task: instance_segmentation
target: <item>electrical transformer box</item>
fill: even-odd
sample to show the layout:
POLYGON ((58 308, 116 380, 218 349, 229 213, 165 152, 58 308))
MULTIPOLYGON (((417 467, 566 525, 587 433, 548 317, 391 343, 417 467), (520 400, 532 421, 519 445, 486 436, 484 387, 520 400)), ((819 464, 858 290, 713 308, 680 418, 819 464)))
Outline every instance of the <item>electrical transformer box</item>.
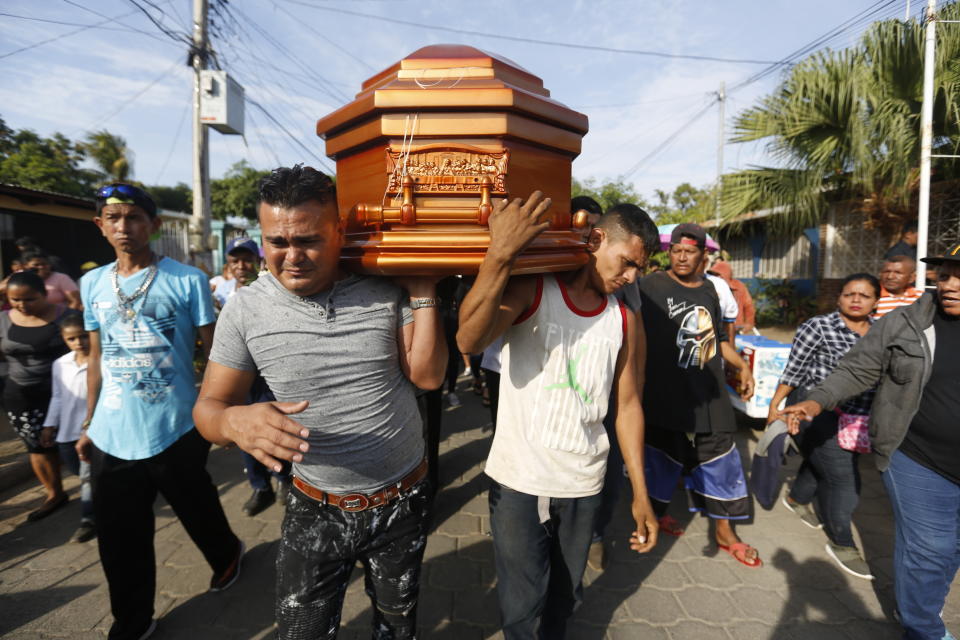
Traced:
POLYGON ((200 116, 201 122, 210 126, 223 134, 235 134, 242 135, 244 131, 244 88, 224 71, 218 70, 201 70, 201 85, 200 116))

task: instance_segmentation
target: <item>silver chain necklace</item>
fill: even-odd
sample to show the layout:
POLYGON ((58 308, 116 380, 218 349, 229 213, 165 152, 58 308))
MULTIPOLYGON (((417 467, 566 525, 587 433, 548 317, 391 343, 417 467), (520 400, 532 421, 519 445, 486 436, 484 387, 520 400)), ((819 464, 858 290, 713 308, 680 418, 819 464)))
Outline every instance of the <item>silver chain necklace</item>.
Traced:
POLYGON ((111 282, 113 290, 117 298, 117 313, 122 321, 129 322, 133 322, 138 312, 134 308, 134 303, 142 297, 144 297, 152 284, 158 272, 157 261, 157 257, 154 255, 154 260, 148 268, 148 273, 141 285, 129 296, 123 293, 119 286, 118 277, 118 263, 115 263, 110 272, 111 282))

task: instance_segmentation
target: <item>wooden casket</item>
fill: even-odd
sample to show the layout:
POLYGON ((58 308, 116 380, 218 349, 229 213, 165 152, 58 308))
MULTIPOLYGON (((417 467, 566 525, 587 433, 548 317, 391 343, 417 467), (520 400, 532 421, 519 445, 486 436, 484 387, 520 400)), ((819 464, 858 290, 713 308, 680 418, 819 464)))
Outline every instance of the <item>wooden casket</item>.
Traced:
POLYGON ((514 274, 570 270, 588 261, 578 228, 586 224, 585 216, 570 213, 571 166, 589 126, 587 117, 551 99, 541 80, 508 60, 468 46, 436 45, 422 48, 366 81, 355 100, 318 121, 316 132, 326 140, 326 154, 336 161, 339 210, 346 223, 346 240, 341 260, 349 270, 381 275, 439 275, 476 273, 490 239, 486 224, 494 205, 503 198, 525 198, 537 189, 552 199, 550 227, 515 262, 514 274))

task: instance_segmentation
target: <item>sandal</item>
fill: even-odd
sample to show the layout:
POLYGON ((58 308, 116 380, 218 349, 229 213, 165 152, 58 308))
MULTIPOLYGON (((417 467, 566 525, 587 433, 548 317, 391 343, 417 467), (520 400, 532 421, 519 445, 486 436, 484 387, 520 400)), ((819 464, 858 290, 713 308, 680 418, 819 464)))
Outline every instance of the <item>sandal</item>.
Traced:
POLYGON ((727 552, 729 555, 742 564, 748 567, 755 568, 762 566, 762 562, 758 555, 751 561, 747 561, 747 551, 756 549, 741 541, 730 545, 722 545, 718 543, 718 548, 723 551, 727 552))
POLYGON ((658 519, 659 527, 660 532, 676 537, 682 536, 685 531, 678 521, 671 516, 666 515, 658 519))
POLYGON ((45 518, 66 504, 69 500, 68 494, 63 493, 60 498, 52 501, 45 501, 41 507, 36 510, 29 513, 26 520, 29 522, 37 521, 45 518))

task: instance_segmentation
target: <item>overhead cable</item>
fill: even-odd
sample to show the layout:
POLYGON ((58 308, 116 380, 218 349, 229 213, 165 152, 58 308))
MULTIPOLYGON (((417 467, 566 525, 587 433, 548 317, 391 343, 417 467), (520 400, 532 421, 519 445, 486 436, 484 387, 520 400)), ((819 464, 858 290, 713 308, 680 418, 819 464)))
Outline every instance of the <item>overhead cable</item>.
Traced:
POLYGON ((322 11, 365 18, 389 23, 394 25, 401 24, 431 30, 448 32, 460 34, 549 46, 623 54, 687 60, 706 61, 735 64, 754 64, 763 65, 776 64, 776 61, 733 58, 691 54, 682 54, 659 51, 615 48, 598 45, 589 45, 558 41, 544 40, 442 26, 400 19, 395 16, 387 17, 339 8, 319 6, 302 0, 284 0, 287 2, 322 11))
MULTIPOLYGON (((78 28, 41 41, 36 42, 8 52, 0 54, 0 60, 25 51, 30 50, 43 45, 60 40, 93 28, 104 28, 101 26, 135 14, 137 12, 133 11, 110 19, 87 25, 83 25, 78 28)), ((1 14, 10 16, 11 14, 1 14)), ((15 17, 23 17, 21 16, 12 16, 15 17)))

